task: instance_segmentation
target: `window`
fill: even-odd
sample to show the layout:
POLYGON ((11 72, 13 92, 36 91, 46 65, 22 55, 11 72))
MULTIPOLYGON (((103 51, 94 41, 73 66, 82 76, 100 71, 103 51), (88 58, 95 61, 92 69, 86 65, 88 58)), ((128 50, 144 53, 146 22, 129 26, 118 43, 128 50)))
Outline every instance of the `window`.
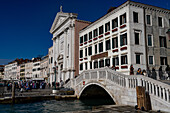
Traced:
POLYGON ((112 38, 112 49, 119 47, 118 46, 118 37, 114 37, 116 38, 112 38))
POLYGON ((149 56, 149 64, 153 65, 153 56, 149 56))
POLYGON ((88 48, 88 55, 92 55, 92 46, 91 46, 89 47, 88 48))
POLYGON ((80 58, 83 58, 83 50, 80 50, 80 58))
POLYGON ((87 40, 87 34, 85 34, 84 37, 84 42, 88 41, 87 40))
POLYGON ((117 65, 119 65, 119 57, 117 56, 112 58, 112 63, 114 67, 117 65))
POLYGON ((110 22, 109 22, 105 24, 105 32, 111 31, 110 30, 110 22))
POLYGON ((148 46, 152 46, 152 35, 148 35, 148 46))
POLYGON ((160 36, 159 35, 160 43, 160 47, 166 47, 166 37, 160 36))
POLYGON ((167 57, 160 57, 160 61, 161 65, 167 65, 167 57))
POLYGON ((93 39, 92 38, 92 32, 89 32, 89 40, 93 39))
POLYGON ((118 28, 118 18, 116 18, 112 20, 112 29, 116 28, 117 26, 118 28))
POLYGON ((95 46, 95 54, 97 54, 97 43, 95 46))
POLYGON ((138 13, 137 12, 133 12, 133 19, 134 23, 138 23, 138 13))
POLYGON ((93 31, 93 37, 99 36, 98 35, 98 30, 96 29, 94 30, 93 31))
POLYGON ((90 62, 90 69, 92 69, 92 62, 90 62))
POLYGON ((163 21, 162 17, 158 17, 158 25, 159 27, 163 27, 163 21))
POLYGON ((104 60, 100 60, 99 63, 99 68, 104 67, 104 60))
POLYGON ((120 35, 120 46, 127 45, 127 33, 120 35))
POLYGON ((151 16, 150 15, 146 15, 146 21, 147 25, 151 25, 151 16))
POLYGON ((127 55, 123 55, 122 57, 121 55, 121 65, 126 64, 128 64, 127 59, 127 55))
POLYGON ((103 34, 103 25, 99 27, 99 35, 103 34))
POLYGON ((85 64, 85 70, 87 70, 88 69, 87 62, 85 64))
POLYGON ((99 44, 99 52, 103 52, 103 42, 102 42, 100 43, 99 44))
POLYGON ((109 51, 111 47, 109 46, 111 46, 110 42, 110 38, 109 40, 106 40, 106 52, 108 49, 109 51))
POLYGON ((94 61, 94 69, 97 68, 98 68, 98 61, 94 61))
POLYGON ((83 64, 80 64, 80 70, 83 70, 83 64))
POLYGON ((139 35, 140 33, 139 32, 135 32, 135 44, 138 45, 139 45, 139 35))
POLYGON ((109 59, 105 59, 105 66, 108 66, 109 68, 110 64, 110 57, 109 59))
POLYGON ((85 48, 85 56, 87 56, 87 48, 85 48))
POLYGON ((126 24, 126 13, 120 16, 120 25, 124 24, 125 22, 126 24))
POLYGON ((51 57, 51 63, 53 63, 53 57, 51 57))
POLYGON ((140 54, 136 54, 136 64, 140 64, 140 54))
POLYGON ((83 37, 84 36, 80 37, 80 44, 83 43, 83 37))

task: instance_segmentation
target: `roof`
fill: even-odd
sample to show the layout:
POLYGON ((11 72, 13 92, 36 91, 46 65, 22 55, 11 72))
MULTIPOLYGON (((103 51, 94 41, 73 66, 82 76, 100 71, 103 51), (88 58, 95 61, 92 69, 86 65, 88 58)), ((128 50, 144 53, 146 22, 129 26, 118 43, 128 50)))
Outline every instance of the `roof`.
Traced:
POLYGON ((85 27, 81 30, 79 31, 81 32, 87 28, 91 27, 91 25, 92 27, 94 23, 95 24, 99 22, 100 20, 100 19, 104 18, 113 13, 117 11, 115 10, 117 10, 122 7, 129 4, 133 4, 142 5, 144 7, 151 7, 156 9, 159 10, 159 9, 162 10, 168 11, 170 14, 170 10, 168 9, 162 8, 155 6, 150 5, 138 2, 136 2, 128 0, 128 1, 125 2, 119 6, 114 8, 113 10, 104 15, 93 22, 87 26, 85 27))

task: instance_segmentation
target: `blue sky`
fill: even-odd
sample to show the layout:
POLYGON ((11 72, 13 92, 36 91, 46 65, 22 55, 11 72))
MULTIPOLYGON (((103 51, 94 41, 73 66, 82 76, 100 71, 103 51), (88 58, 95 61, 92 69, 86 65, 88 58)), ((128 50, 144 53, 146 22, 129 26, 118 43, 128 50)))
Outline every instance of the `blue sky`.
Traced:
MULTIPOLYGON (((7 62, 12 59, 19 58, 28 58, 30 59, 39 55, 46 55, 48 52, 48 48, 52 46, 52 39, 51 41, 52 36, 49 32, 50 29, 57 12, 59 11, 61 4, 63 7, 63 12, 69 12, 78 13, 78 19, 90 21, 94 21, 105 14, 110 7, 114 7, 118 6, 127 1, 128 0, 0 0, 0 64, 3 64, 7 62)), ((164 8, 170 9, 170 0, 132 0, 134 1, 152 5, 164 8)))

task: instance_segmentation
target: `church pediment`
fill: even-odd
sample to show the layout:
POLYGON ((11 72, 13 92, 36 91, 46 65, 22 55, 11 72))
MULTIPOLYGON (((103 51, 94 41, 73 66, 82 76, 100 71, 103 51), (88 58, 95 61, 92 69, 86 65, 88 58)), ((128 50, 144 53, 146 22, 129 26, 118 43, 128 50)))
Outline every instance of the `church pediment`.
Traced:
POLYGON ((65 21, 69 16, 69 14, 67 13, 60 12, 58 13, 57 14, 54 21, 50 30, 50 34, 51 33, 65 21))

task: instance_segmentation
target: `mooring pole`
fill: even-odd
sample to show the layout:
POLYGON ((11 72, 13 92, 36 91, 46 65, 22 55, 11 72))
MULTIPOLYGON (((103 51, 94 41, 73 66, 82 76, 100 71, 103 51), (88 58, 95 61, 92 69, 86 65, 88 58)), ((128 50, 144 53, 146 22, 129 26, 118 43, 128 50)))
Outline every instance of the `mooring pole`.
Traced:
POLYGON ((12 87, 12 104, 15 104, 15 82, 13 80, 12 87))

